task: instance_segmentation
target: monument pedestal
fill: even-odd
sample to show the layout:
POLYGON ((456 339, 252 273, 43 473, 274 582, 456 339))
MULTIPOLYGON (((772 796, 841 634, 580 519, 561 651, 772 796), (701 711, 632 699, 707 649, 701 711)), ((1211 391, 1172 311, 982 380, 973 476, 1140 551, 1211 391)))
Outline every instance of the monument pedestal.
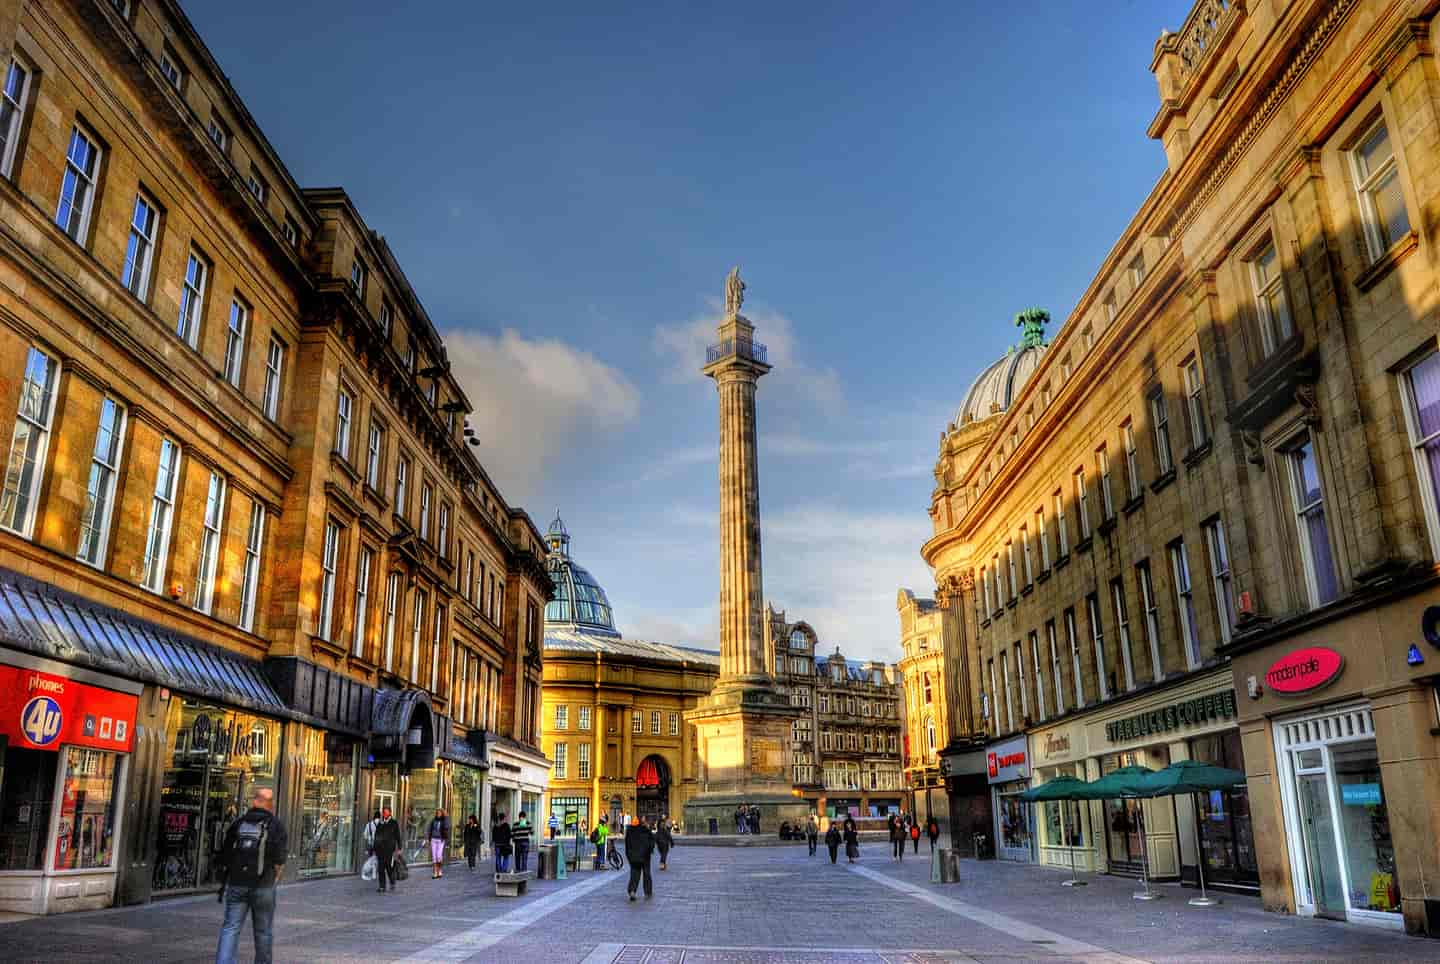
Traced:
POLYGON ((700 769, 701 792, 685 802, 684 823, 687 834, 706 835, 713 818, 720 834, 734 834, 736 806, 758 807, 761 812, 761 834, 778 834, 782 822, 802 823, 811 811, 806 801, 793 795, 789 759, 792 723, 801 713, 765 679, 723 681, 684 716, 695 728, 700 769))

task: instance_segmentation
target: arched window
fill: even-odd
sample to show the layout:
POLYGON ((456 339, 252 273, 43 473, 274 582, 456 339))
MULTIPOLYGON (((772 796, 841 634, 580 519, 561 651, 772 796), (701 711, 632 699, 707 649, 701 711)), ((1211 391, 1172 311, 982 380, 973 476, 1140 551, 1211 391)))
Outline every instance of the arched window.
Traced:
POLYGON ((790 649, 803 650, 808 647, 808 639, 803 630, 797 628, 793 630, 790 636, 790 649))
POLYGON ((926 739, 928 754, 933 757, 936 751, 936 729, 933 717, 926 717, 925 724, 926 739))

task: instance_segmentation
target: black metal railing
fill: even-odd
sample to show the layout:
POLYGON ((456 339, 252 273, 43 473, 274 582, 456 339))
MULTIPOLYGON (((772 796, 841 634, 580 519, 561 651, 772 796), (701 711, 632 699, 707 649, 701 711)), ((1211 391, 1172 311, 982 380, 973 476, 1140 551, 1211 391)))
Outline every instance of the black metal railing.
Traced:
POLYGON ((731 356, 736 356, 763 364, 768 364, 767 357, 767 349, 765 345, 748 340, 740 339, 728 339, 717 344, 709 346, 706 353, 706 363, 709 364, 731 356))

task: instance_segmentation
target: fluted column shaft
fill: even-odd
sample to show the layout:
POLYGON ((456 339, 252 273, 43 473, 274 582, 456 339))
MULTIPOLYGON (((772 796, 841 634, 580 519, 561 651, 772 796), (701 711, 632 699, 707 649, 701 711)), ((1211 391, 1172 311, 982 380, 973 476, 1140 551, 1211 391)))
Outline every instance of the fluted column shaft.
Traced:
POLYGON ((721 600, 720 605, 721 681, 741 677, 769 676, 764 654, 763 609, 755 399, 757 374, 745 365, 714 372, 719 400, 720 459, 719 463, 721 600))

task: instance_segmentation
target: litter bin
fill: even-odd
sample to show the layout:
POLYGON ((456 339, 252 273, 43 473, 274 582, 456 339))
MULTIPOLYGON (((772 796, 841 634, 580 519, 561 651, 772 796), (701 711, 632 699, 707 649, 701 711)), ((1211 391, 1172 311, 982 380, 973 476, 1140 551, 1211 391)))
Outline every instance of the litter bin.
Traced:
POLYGON ((956 883, 960 882, 958 855, 953 849, 939 848, 932 855, 931 882, 936 883, 956 883))
POLYGON ((557 848, 552 844, 542 844, 537 848, 538 854, 538 879, 555 879, 556 873, 556 864, 557 848))

